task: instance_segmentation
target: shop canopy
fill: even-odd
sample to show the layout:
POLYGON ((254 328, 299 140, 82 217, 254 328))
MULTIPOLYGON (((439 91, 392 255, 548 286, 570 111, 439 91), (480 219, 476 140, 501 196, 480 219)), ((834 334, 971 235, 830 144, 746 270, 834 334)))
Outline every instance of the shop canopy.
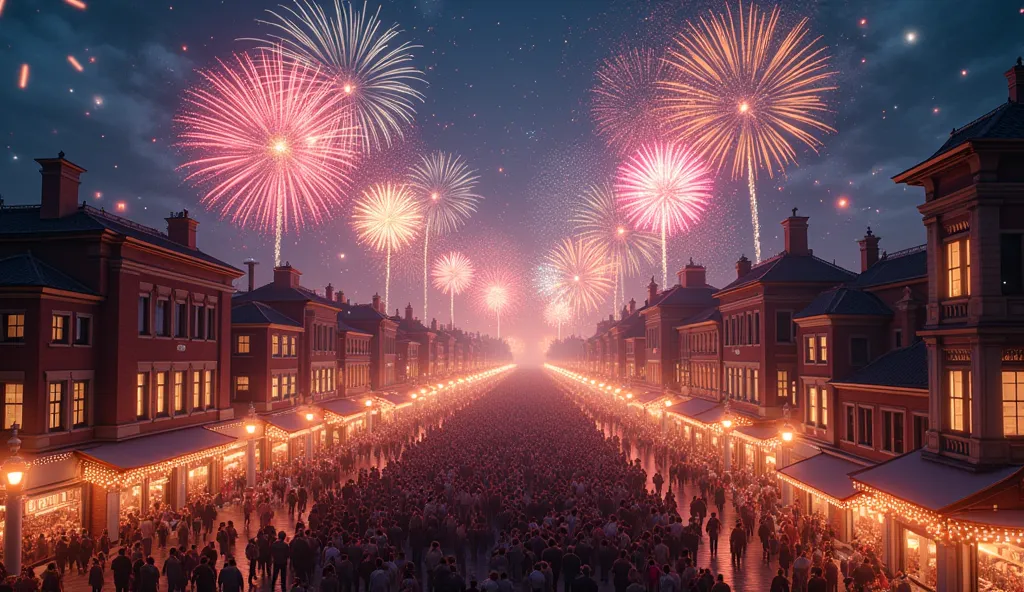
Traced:
POLYGON ((627 401, 630 403, 644 406, 650 403, 656 401, 664 396, 663 393, 655 391, 644 391, 633 393, 633 397, 627 401))
POLYGON ((825 453, 820 453, 813 456, 780 469, 778 473, 783 480, 800 489, 822 497, 830 498, 830 503, 841 506, 859 493, 854 487, 849 475, 853 472, 863 468, 863 465, 825 453))
POLYGON ((779 436, 779 428, 775 424, 769 423, 744 426, 737 427, 733 432, 734 435, 742 439, 754 442, 760 444, 764 444, 772 441, 779 436))
POLYGON ((293 434, 319 424, 315 417, 313 421, 306 419, 305 414, 297 411, 288 411, 288 412, 270 415, 260 416, 266 423, 283 431, 289 434, 293 434))
POLYGON ((409 405, 411 405, 414 401, 409 394, 403 395, 393 392, 381 395, 375 398, 397 407, 403 407, 409 405))
POLYGON ((667 413, 681 416, 685 418, 693 419, 698 415, 706 412, 715 407, 719 406, 719 403, 705 399, 695 398, 674 405, 668 409, 667 413))
POLYGON ((1024 468, 1020 465, 1005 466, 989 471, 970 471, 924 458, 921 449, 871 467, 857 471, 851 477, 857 483, 934 512, 953 510, 959 503, 974 497, 1013 477, 1024 468))
POLYGON ((142 436, 121 442, 105 444, 78 451, 86 458, 122 471, 144 467, 172 460, 235 442, 236 438, 201 427, 191 427, 150 435, 142 436))
POLYGON ((366 412, 367 408, 365 404, 365 399, 338 399, 319 403, 318 406, 331 414, 344 418, 349 418, 354 417, 366 412))

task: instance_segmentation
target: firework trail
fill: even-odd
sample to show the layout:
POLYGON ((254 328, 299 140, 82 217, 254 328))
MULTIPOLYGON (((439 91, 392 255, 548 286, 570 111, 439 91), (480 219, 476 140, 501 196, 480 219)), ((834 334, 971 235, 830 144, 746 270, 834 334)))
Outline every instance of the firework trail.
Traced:
POLYGON ((471 285, 474 275, 474 267, 469 258, 457 251, 453 251, 440 257, 435 261, 432 272, 435 287, 445 293, 450 295, 450 310, 451 326, 454 327, 454 300, 456 294, 460 294, 471 285))
POLYGON ((386 253, 385 299, 385 311, 389 310, 390 274, 391 254, 414 241, 422 225, 422 213, 420 205, 407 186, 389 183, 383 183, 371 187, 356 204, 353 216, 353 224, 360 241, 376 251, 386 253))

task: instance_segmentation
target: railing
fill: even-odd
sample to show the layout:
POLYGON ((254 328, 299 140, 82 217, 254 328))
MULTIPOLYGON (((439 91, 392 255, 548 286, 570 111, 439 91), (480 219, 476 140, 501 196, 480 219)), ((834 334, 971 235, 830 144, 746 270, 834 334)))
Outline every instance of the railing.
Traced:
POLYGON ((942 452, 964 456, 969 456, 970 450, 970 441, 968 437, 955 436, 948 434, 942 434, 940 437, 940 449, 942 452))
POLYGON ((966 319, 968 312, 968 302, 965 298, 961 300, 951 301, 947 301, 942 304, 942 321, 958 320, 966 319))

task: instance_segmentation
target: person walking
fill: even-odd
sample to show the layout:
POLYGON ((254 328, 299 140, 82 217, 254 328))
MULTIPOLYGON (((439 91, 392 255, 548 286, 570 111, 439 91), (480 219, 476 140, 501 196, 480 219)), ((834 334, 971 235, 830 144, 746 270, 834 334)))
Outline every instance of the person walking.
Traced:
POLYGON ((89 571, 88 582, 93 592, 101 592, 104 584, 104 573, 98 558, 94 558, 89 571))
POLYGON ((218 576, 218 588, 219 592, 244 592, 245 583, 241 572, 237 567, 237 563, 233 557, 227 560, 227 563, 218 576))
POLYGON ((119 549, 118 554, 111 562, 111 569, 113 576, 115 592, 128 592, 131 580, 133 569, 132 562, 127 556, 127 550, 123 547, 119 549))
POLYGON ((722 529, 722 524, 718 517, 716 512, 712 512, 705 527, 705 529, 709 537, 709 551, 712 558, 717 556, 719 541, 718 541, 720 533, 722 529))
POLYGON ((278 533, 278 539, 271 546, 272 573, 270 591, 272 592, 279 577, 281 578, 281 588, 282 592, 287 592, 287 579, 288 563, 291 552, 291 550, 286 540, 286 535, 283 531, 278 533))

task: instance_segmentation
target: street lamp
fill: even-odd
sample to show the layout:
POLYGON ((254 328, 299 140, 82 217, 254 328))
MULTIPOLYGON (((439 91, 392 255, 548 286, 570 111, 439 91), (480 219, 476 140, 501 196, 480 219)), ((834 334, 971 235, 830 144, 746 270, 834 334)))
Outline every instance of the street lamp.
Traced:
MULTIPOLYGON (((784 423, 780 432, 780 437, 781 443, 779 449, 779 454, 776 463, 776 471, 789 465, 789 456, 790 450, 794 437, 794 429, 790 422, 790 417, 791 409, 788 401, 783 406, 783 411, 784 423)), ((785 507, 792 503, 792 487, 784 481, 782 484, 782 502, 785 507)))
POLYGON ((23 506, 23 494, 28 466, 18 454, 21 444, 18 434, 19 425, 15 422, 11 427, 12 435, 8 443, 12 455, 2 464, 2 471, 6 486, 6 516, 4 528, 4 558, 9 574, 20 574, 21 570, 23 506))
POLYGON ((258 421, 254 405, 250 403, 249 411, 244 425, 247 436, 246 463, 246 484, 248 488, 254 488, 256 483, 256 463, 255 454, 256 446, 255 435, 258 425, 258 421))
POLYGON ((731 472, 731 430, 734 425, 730 408, 730 400, 725 397, 724 406, 724 413, 721 423, 723 430, 723 434, 722 438, 723 444, 723 466, 726 473, 731 472))

